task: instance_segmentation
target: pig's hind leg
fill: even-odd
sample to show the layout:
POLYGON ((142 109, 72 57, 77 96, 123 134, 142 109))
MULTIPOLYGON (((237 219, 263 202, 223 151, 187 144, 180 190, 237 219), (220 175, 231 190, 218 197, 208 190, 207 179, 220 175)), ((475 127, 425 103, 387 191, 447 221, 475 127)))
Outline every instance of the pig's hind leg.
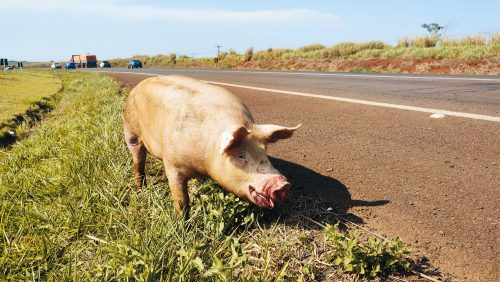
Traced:
POLYGON ((138 190, 146 186, 145 167, 147 150, 144 144, 141 140, 140 137, 133 133, 124 125, 124 130, 125 140, 128 148, 132 156, 134 168, 135 184, 138 190))

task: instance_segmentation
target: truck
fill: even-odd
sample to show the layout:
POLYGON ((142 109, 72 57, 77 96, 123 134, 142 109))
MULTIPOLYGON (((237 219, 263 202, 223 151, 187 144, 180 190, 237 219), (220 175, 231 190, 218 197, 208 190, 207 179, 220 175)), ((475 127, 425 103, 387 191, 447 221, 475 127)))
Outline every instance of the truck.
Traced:
POLYGON ((82 55, 72 55, 70 61, 70 63, 74 63, 76 67, 83 68, 93 68, 97 67, 97 60, 96 55, 93 55, 86 54, 82 55))

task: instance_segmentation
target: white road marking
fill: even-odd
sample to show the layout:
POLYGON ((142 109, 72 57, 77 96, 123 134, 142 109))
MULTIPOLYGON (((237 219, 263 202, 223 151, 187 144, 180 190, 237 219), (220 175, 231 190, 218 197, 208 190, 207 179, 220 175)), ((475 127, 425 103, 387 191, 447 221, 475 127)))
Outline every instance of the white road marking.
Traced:
POLYGON ((436 113, 434 114, 433 114, 428 117, 433 118, 437 119, 446 117, 445 115, 436 113))
MULTIPOLYGON (((500 122, 500 117, 468 113, 451 111, 439 109, 426 108, 411 106, 363 100, 316 94, 283 90, 272 89, 235 84, 225 83, 213 81, 201 80, 201 81, 212 84, 226 86, 234 87, 253 90, 269 92, 289 95, 307 97, 346 102, 350 103, 381 107, 412 111, 436 114, 441 114, 447 116, 451 116, 496 122, 500 122)), ((104 72, 116 73, 137 74, 155 76, 166 76, 164 75, 138 72, 101 71, 104 72)))
POLYGON ((440 114, 448 116, 462 117, 471 119, 491 121, 496 122, 500 122, 500 117, 467 113, 436 109, 402 105, 378 102, 356 99, 347 98, 323 95, 308 93, 291 91, 271 89, 265 88, 234 84, 202 80, 204 82, 217 85, 227 86, 247 89, 261 91, 290 95, 323 99, 359 104, 373 106, 420 112, 435 114, 440 114))

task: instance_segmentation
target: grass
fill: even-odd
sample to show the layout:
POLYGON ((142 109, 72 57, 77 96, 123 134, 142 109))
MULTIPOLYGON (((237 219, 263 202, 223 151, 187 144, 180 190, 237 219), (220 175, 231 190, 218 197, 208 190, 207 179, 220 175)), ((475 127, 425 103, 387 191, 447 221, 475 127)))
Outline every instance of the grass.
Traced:
MULTIPOLYGON (((321 262, 332 247, 332 241, 324 240, 322 231, 302 224, 291 216, 285 205, 277 208, 275 212, 266 212, 225 192, 209 179, 190 180, 189 187, 192 197, 192 207, 189 220, 185 220, 174 213, 167 183, 162 179, 163 169, 159 161, 151 159, 148 165, 149 187, 137 193, 133 186, 132 164, 121 133, 122 115, 126 92, 114 80, 91 73, 71 72, 60 74, 64 87, 58 104, 43 124, 27 138, 0 152, 0 280, 21 281, 114 280, 139 281, 289 281, 322 279, 339 281, 364 280, 362 274, 342 274, 342 270, 321 262)), ((304 205, 312 200, 300 198, 297 203, 304 205)))
POLYGON ((358 73, 365 73, 374 72, 368 68, 369 67, 363 66, 361 67, 353 68, 349 70, 349 72, 358 73))
POLYGON ((24 113, 29 107, 34 105, 34 103, 41 100, 42 98, 51 96, 61 89, 61 80, 55 76, 46 72, 26 71, 11 71, 9 72, 0 72, 0 122, 10 119, 16 115, 24 113))

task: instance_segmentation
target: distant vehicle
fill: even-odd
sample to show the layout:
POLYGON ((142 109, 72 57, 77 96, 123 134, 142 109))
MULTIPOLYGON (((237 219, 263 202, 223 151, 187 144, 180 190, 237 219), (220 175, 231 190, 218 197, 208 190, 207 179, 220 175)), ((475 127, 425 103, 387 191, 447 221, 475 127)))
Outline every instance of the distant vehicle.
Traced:
POLYGON ((111 63, 110 65, 109 61, 102 61, 100 64, 100 68, 111 68, 111 63))
POLYGON ((132 60, 128 61, 128 63, 127 68, 129 69, 138 68, 142 68, 142 62, 139 60, 132 60))
POLYGON ((75 69, 76 67, 75 68, 75 63, 66 63, 65 65, 65 69, 67 70, 71 69, 75 69))
POLYGON ((51 68, 54 69, 61 69, 62 67, 60 63, 54 62, 51 64, 51 68))
POLYGON ((74 63, 76 67, 81 68, 93 68, 97 67, 97 60, 96 55, 84 54, 82 55, 72 55, 70 60, 69 61, 69 62, 74 63))

